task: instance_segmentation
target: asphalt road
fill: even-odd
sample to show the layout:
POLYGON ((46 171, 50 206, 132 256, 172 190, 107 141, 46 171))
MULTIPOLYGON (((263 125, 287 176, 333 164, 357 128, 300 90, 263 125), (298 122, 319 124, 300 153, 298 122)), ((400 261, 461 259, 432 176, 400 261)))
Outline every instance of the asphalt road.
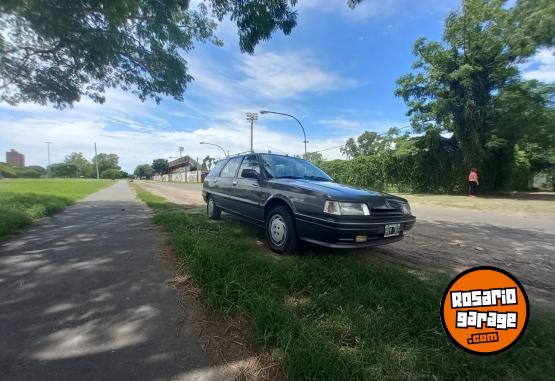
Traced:
MULTIPOLYGON (((471 267, 487 265, 503 268, 516 276, 524 285, 530 296, 536 300, 555 306, 555 216, 531 214, 526 215, 496 210, 485 212, 461 208, 443 207, 413 204, 412 209, 417 218, 417 224, 401 242, 375 248, 344 251, 332 250, 333 254, 344 254, 356 257, 366 261, 384 261, 401 263, 417 269, 427 269, 444 271, 454 275, 471 267)), ((172 202, 184 204, 204 205, 201 195, 202 186, 198 184, 168 183, 144 181, 139 184, 146 189, 165 198, 172 202)), ((313 247, 316 252, 326 253, 330 250, 313 247)), ((524 202, 534 202, 532 199, 524 202)))
POLYGON ((42 220, 23 233, 8 241, 0 242, 0 380, 137 380, 208 379, 212 363, 201 349, 198 332, 189 321, 187 306, 179 307, 177 291, 166 283, 173 276, 160 254, 161 243, 147 208, 138 202, 126 182, 118 182, 113 186, 97 193, 53 217, 42 220))

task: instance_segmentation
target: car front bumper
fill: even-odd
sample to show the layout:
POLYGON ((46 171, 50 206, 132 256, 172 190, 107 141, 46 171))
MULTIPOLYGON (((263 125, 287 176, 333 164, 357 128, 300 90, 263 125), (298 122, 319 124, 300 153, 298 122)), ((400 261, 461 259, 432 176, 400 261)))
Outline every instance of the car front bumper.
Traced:
POLYGON ((417 219, 411 215, 392 218, 381 218, 370 221, 358 222, 360 221, 340 221, 301 214, 296 214, 296 220, 298 236, 301 240, 327 247, 334 248, 358 248, 382 245, 395 242, 403 239, 404 233, 412 229, 417 219), (385 226, 389 224, 397 224, 401 224, 401 232, 399 236, 390 237, 384 238, 385 226), (357 236, 367 236, 366 241, 360 242, 355 241, 357 236))

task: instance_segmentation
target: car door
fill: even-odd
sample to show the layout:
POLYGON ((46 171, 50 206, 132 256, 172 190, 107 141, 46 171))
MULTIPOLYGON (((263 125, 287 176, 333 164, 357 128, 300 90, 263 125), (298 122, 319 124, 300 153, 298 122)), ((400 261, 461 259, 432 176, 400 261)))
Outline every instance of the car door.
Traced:
POLYGON ((211 168, 209 173, 206 177, 203 183, 203 192, 209 193, 213 196, 215 201, 217 205, 221 205, 223 201, 222 190, 220 189, 219 178, 222 169, 226 163, 227 163, 228 159, 224 159, 219 161, 211 168))
POLYGON ((218 205, 225 209, 232 211, 236 211, 239 205, 236 199, 237 173, 243 159, 243 156, 238 156, 230 159, 223 168, 218 179, 218 188, 220 192, 221 201, 218 205))
POLYGON ((236 196, 240 204, 240 213, 246 217, 260 222, 264 222, 264 212, 263 208, 264 202, 267 197, 264 186, 264 182, 261 173, 258 155, 253 154, 245 156, 245 157, 239 169, 237 179, 236 192, 236 196), (251 178, 244 178, 242 175, 245 169, 253 170, 261 177, 260 180, 251 178))

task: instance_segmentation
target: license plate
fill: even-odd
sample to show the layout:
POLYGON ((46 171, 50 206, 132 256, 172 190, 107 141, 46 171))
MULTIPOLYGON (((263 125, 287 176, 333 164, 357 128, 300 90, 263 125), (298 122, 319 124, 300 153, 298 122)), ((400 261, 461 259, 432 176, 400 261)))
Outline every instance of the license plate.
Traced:
POLYGON ((401 231, 401 224, 387 224, 389 225, 385 225, 385 229, 384 238, 396 236, 400 235, 401 231))

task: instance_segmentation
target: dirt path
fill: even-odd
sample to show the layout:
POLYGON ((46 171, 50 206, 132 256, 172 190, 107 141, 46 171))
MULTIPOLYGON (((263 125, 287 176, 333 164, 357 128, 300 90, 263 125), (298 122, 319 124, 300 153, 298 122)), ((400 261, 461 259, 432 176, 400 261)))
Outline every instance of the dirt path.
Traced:
MULTIPOLYGON (((531 296, 540 301, 555 303, 555 216, 524 215, 508 211, 483 213, 461 208, 439 207, 415 204, 412 209, 418 220, 416 226, 403 241, 386 246, 362 250, 352 250, 349 254, 364 260, 397 262, 420 268, 439 270, 454 274, 470 267, 482 265, 491 265, 505 269, 519 278, 531 296)), ((142 182, 141 186, 176 203, 202 205, 201 184, 190 184, 142 182)))

